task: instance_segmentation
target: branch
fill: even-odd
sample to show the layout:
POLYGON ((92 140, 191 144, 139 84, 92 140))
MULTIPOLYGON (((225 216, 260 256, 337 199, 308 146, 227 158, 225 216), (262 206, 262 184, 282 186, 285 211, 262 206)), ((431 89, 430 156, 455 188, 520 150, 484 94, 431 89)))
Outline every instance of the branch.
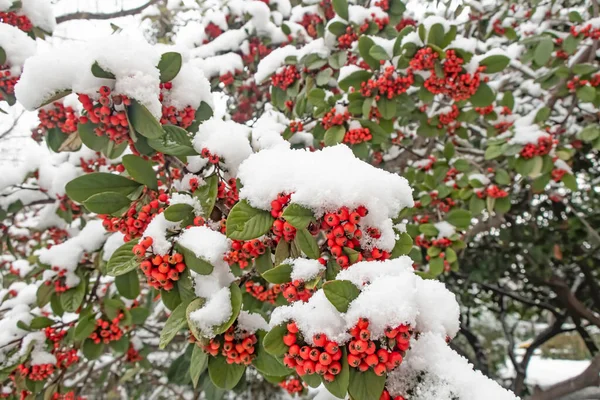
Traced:
POLYGON ((161 0, 151 0, 146 3, 138 7, 127 10, 122 10, 117 12, 111 13, 101 13, 79 12, 72 13, 63 15, 56 18, 57 24, 72 20, 84 19, 91 20, 105 20, 127 16, 138 14, 147 8, 159 2, 161 0))
POLYGON ((0 139, 1 139, 8 135, 14 129, 18 122, 21 117, 23 116, 24 112, 23 110, 15 119, 14 118, 11 124, 4 132, 0 133, 0 139))
POLYGON ((600 355, 598 355, 593 358, 591 363, 581 374, 553 385, 543 391, 539 391, 533 394, 530 398, 530 400, 549 400, 558 399, 568 394, 576 392, 587 387, 600 385, 600 355))
POLYGON ((569 287, 566 282, 557 276, 552 276, 547 283, 550 288, 556 293, 558 301, 562 303, 570 314, 574 317, 577 317, 585 319, 596 326, 600 328, 600 317, 598 316, 589 309, 578 299, 576 297, 569 287))

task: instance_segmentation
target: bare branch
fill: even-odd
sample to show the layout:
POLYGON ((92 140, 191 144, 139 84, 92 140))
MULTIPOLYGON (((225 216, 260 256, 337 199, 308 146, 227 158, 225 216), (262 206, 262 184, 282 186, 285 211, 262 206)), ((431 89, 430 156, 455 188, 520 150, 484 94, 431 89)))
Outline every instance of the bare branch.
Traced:
POLYGON ((600 385, 600 355, 598 355, 593 358, 591 363, 581 374, 553 385, 543 391, 539 391, 533 394, 530 398, 530 400, 549 400, 558 399, 568 394, 576 392, 587 387, 600 385))
POLYGON ((138 7, 127 10, 122 10, 117 12, 109 13, 101 13, 79 12, 72 13, 63 15, 56 18, 56 22, 59 24, 67 21, 74 20, 82 19, 93 20, 105 20, 127 16, 138 14, 147 8, 159 2, 161 0, 151 0, 146 3, 138 7))

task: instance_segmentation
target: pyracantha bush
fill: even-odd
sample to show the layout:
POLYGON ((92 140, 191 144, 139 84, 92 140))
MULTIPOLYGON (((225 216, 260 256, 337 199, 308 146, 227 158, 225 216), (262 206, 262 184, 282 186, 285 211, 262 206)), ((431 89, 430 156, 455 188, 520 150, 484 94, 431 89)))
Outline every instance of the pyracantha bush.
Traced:
POLYGON ((127 388, 133 396, 149 396, 156 385, 170 394, 215 396, 221 390, 241 390, 254 379, 275 390, 303 396, 312 387, 355 400, 482 399, 516 399, 515 395, 475 371, 447 345, 459 330, 459 306, 454 295, 435 279, 459 270, 459 257, 479 222, 509 214, 514 204, 536 195, 540 202, 576 190, 588 154, 600 148, 598 77, 595 52, 599 31, 587 10, 566 14, 557 6, 539 7, 532 16, 527 3, 503 4, 499 10, 460 8, 452 18, 414 14, 412 1, 384 0, 371 3, 326 0, 312 4, 254 1, 199 5, 198 23, 190 23, 174 35, 175 44, 188 48, 180 53, 119 32, 77 48, 66 45, 35 55, 34 33, 53 26, 15 2, 5 10, 0 0, 0 100, 38 112, 39 124, 33 136, 48 145, 37 145, 25 164, 0 180, 1 232, 9 238, 1 259, 4 277, 0 294, 0 377, 4 398, 100 396, 105 388, 127 388), (529 17, 539 22, 541 8, 560 24, 521 27, 529 17), (12 224, 41 233, 27 237, 12 224), (21 224, 25 218, 39 224, 21 224))

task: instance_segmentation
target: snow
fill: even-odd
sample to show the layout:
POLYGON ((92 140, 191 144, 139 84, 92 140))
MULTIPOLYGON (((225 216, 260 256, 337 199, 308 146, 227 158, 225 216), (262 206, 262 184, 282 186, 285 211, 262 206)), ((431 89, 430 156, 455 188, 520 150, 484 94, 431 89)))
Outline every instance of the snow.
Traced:
POLYGON ((189 316, 190 320, 194 323, 201 332, 204 337, 210 338, 214 337, 213 327, 224 323, 229 319, 232 314, 231 295, 230 289, 228 287, 224 287, 207 300, 203 307, 190 313, 189 316))
POLYGON ((124 244, 124 235, 120 232, 115 232, 108 237, 103 247, 103 252, 102 257, 103 261, 109 261, 111 257, 118 248, 124 244))
POLYGON ((259 330, 268 331, 269 326, 263 316, 257 313, 252 313, 242 310, 238 316, 237 321, 237 326, 238 330, 244 331, 251 334, 259 330))
POLYGON ((363 69, 359 67, 356 65, 350 64, 352 65, 346 65, 341 68, 339 72, 339 73, 338 81, 341 81, 352 74, 352 73, 363 70, 363 69))
MULTIPOLYGON (((77 267, 81 259, 86 252, 90 253, 95 250, 99 249, 101 245, 105 242, 107 236, 101 220, 93 220, 88 222, 82 230, 75 236, 60 244, 53 246, 50 249, 44 248, 38 251, 39 259, 42 263, 52 266, 56 266, 67 271, 65 274, 67 287, 72 287, 77 286, 81 280, 75 273, 77 267)), ((56 272, 47 270, 45 273, 54 273, 56 272)))
POLYGON ((23 278, 30 272, 35 268, 35 265, 30 264, 27 260, 21 259, 20 260, 16 260, 12 262, 12 268, 17 271, 19 272, 19 278, 23 278))
POLYGON ((434 226, 438 231, 438 239, 444 238, 448 238, 455 234, 456 233, 456 229, 453 225, 446 221, 442 221, 435 223, 434 226))
POLYGON ((288 259, 284 260, 281 264, 288 264, 292 266, 291 280, 294 281, 296 280, 309 281, 317 276, 320 272, 325 270, 325 266, 316 260, 300 258, 296 259, 288 259))
POLYGON ((209 57, 203 59, 201 58, 195 59, 190 62, 203 71, 205 77, 209 78, 209 79, 229 73, 233 74, 244 69, 243 59, 240 55, 233 53, 226 53, 226 54, 209 57))
POLYGON ((16 344, 15 342, 11 347, 10 343, 25 336, 28 332, 17 327, 17 322, 22 321, 28 325, 34 317, 30 313, 30 309, 28 305, 23 303, 15 305, 13 308, 4 308, 2 303, 0 305, 0 309, 6 309, 0 321, 0 363, 4 363, 6 359, 6 353, 13 349, 16 344))
POLYGON ((538 125, 534 125, 518 126, 515 122, 514 136, 510 139, 508 143, 511 144, 525 145, 526 144, 537 144, 540 137, 550 137, 550 135, 540 129, 538 125))
POLYGON ((484 392, 486 400, 514 400, 518 399, 515 395, 503 388, 494 381, 487 378, 480 371, 474 371, 472 365, 464 358, 449 348, 442 337, 429 333, 422 333, 419 339, 411 342, 411 347, 400 367, 388 374, 387 387, 392 396, 406 395, 408 390, 412 390, 411 400, 425 400, 459 398, 463 400, 480 400, 484 392))
POLYGON ((386 277, 403 276, 405 273, 413 271, 413 262, 411 258, 407 256, 402 256, 392 260, 370 262, 364 261, 353 264, 348 268, 339 272, 335 279, 338 280, 348 280, 360 288, 370 283, 376 279, 382 277, 386 277))
POLYGON ((203 100, 206 103, 212 108, 213 104, 210 84, 204 75, 201 69, 189 63, 183 64, 177 76, 171 81, 172 85, 172 89, 164 92, 164 104, 168 106, 173 106, 178 109, 182 109, 190 105, 193 109, 197 109, 203 100))
POLYGON ((295 46, 288 45, 288 46, 278 48, 274 50, 260 61, 257 67, 257 71, 254 75, 254 78, 257 83, 263 82, 265 80, 279 68, 283 65, 286 58, 292 56, 296 56, 298 52, 295 46))
POLYGON ((243 29, 237 29, 235 30, 228 30, 212 41, 195 49, 191 50, 192 57, 198 57, 203 58, 215 56, 217 53, 238 50, 243 41, 248 38, 247 32, 243 29))
POLYGON ((250 128, 244 125, 231 121, 223 121, 214 117, 201 124, 193 140, 193 147, 200 154, 203 148, 207 148, 211 153, 219 156, 226 169, 229 176, 236 176, 240 165, 252 152, 249 141, 250 128))
POLYGON ((367 226, 375 226, 383 232, 380 239, 370 242, 363 238, 363 243, 366 247, 376 246, 385 250, 391 250, 395 243, 395 234, 393 230, 391 218, 395 218, 402 209, 413 205, 412 192, 406 180, 399 176, 374 167, 356 158, 348 147, 339 145, 312 152, 303 149, 292 150, 281 147, 264 150, 252 155, 240 166, 238 177, 243 185, 239 198, 246 199, 254 207, 270 211, 270 202, 276 198, 278 193, 292 193, 291 202, 310 208, 318 216, 343 206, 355 208, 361 205, 366 206, 370 213, 361 221, 367 226), (352 176, 352 180, 340 180, 338 176, 352 176))
POLYGON ((555 168, 561 170, 563 170, 570 174, 572 174, 572 170, 570 166, 564 161, 560 159, 557 159, 554 163, 555 168))
POLYGON ((359 5, 349 5, 348 10, 349 18, 349 22, 359 25, 361 25, 368 21, 370 21, 374 18, 378 18, 382 19, 389 15, 379 7, 371 7, 367 8, 359 5))
POLYGON ((11 74, 17 76, 21 74, 21 70, 27 58, 34 55, 36 51, 36 42, 32 39, 24 32, 8 24, 0 23, 0 48, 2 48, 6 54, 6 63, 11 67, 10 70, 11 74))
POLYGON ((230 249, 231 242, 226 236, 205 226, 187 228, 178 239, 178 244, 193 252, 198 257, 214 265, 225 262, 223 260, 224 254, 230 249))
POLYGON ((479 182, 483 185, 486 186, 490 183, 490 179, 484 175, 483 174, 475 173, 474 174, 470 174, 468 178, 469 181, 474 180, 479 182))
POLYGON ((452 338, 457 334, 460 328, 460 324, 459 320, 460 312, 459 306, 455 295, 446 288, 445 284, 436 280, 429 280, 417 279, 416 284, 416 300, 419 313, 416 318, 416 325, 421 332, 431 332, 439 335, 442 337, 448 336, 452 338))
POLYGON ((144 237, 150 237, 153 239, 152 248, 153 253, 159 255, 165 255, 171 250, 172 244, 167 238, 167 231, 171 229, 178 228, 181 222, 173 222, 169 221, 165 218, 164 213, 161 213, 156 215, 148 225, 144 232, 144 237))
POLYGON ((56 21, 54 17, 53 7, 50 0, 22 0, 22 5, 19 14, 25 15, 29 18, 33 25, 47 32, 52 32, 56 26, 56 21))
POLYGON ((186 204, 192 207, 195 215, 203 215, 202 207, 198 199, 188 194, 182 193, 175 193, 171 195, 170 205, 181 204, 186 204))

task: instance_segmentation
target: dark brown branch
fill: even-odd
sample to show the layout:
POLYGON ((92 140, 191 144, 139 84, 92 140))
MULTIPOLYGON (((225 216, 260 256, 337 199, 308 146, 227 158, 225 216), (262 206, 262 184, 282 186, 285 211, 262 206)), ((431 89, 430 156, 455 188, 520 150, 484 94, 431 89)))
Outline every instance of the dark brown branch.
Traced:
POLYGON ((557 276, 552 276, 547 283, 557 296, 557 300, 561 302, 572 316, 575 317, 584 319, 600 328, 600 318, 584 305, 573 293, 566 282, 557 276))
POLYGON ((146 3, 138 7, 127 10, 122 10, 117 12, 109 13, 101 13, 79 12, 72 13, 63 15, 56 18, 58 24, 68 21, 73 20, 85 19, 90 20, 105 20, 127 16, 138 14, 147 8, 159 2, 161 0, 151 0, 146 3))
POLYGON ((581 374, 553 385, 543 391, 539 391, 533 394, 530 398, 530 400, 549 400, 558 399, 568 394, 576 392, 587 387, 600 385, 600 355, 598 355, 593 358, 591 363, 581 374))

